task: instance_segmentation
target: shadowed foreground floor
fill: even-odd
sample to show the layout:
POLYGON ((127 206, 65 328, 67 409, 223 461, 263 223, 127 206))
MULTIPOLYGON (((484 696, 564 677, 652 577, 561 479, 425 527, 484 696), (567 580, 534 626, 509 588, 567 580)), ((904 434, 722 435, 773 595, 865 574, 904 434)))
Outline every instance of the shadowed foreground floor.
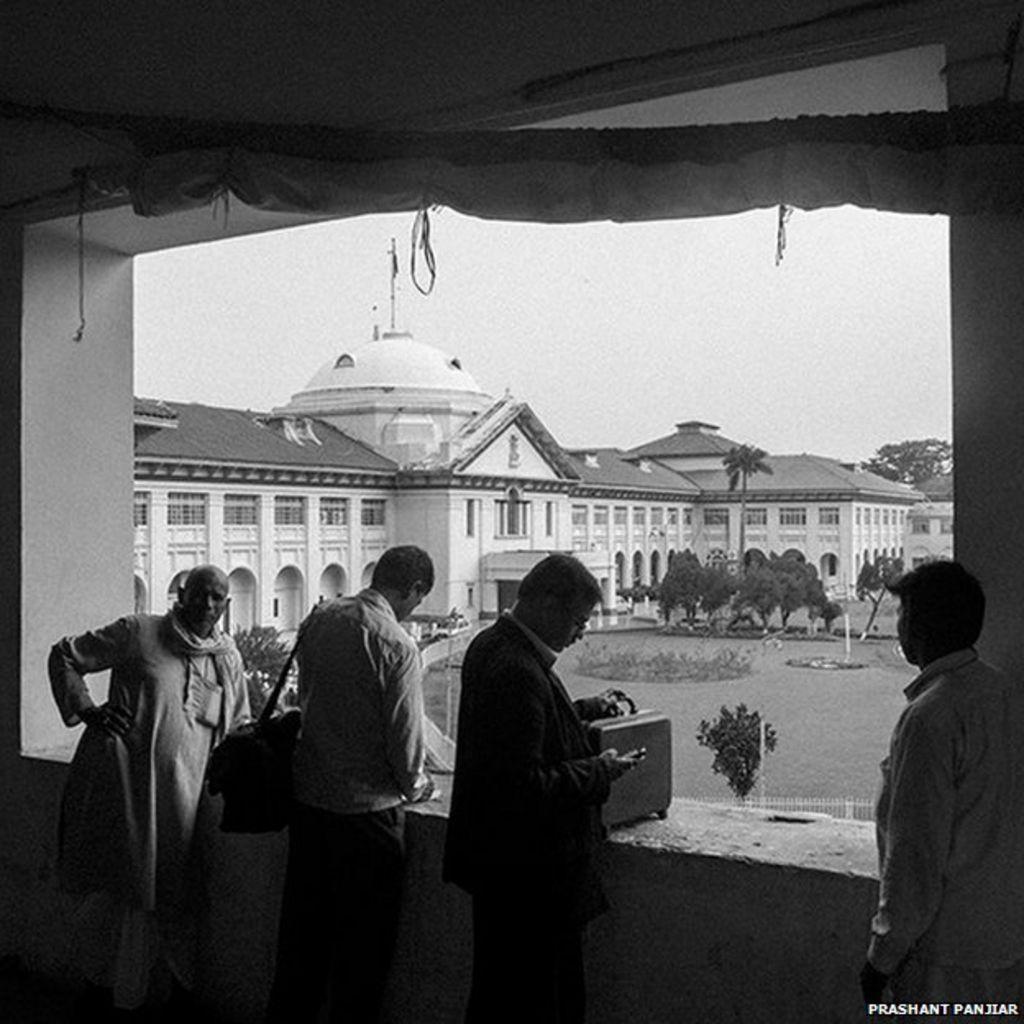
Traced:
MULTIPOLYGON (((0 1021, 4 1024, 77 1024, 84 1019, 76 1013, 79 998, 76 991, 59 985, 44 977, 24 972, 13 958, 0 958, 0 1021)), ((191 1024, 223 1024, 216 1019, 192 1008, 170 1005, 165 1007, 142 1010, 131 1013, 116 1014, 108 1018, 112 1023, 122 1021, 126 1024, 178 1024, 184 1020, 191 1024)))
POLYGON ((71 991, 54 986, 52 982, 20 971, 16 964, 0 960, 0 1015, 5 1024, 63 1024, 71 1021, 76 995, 71 991))

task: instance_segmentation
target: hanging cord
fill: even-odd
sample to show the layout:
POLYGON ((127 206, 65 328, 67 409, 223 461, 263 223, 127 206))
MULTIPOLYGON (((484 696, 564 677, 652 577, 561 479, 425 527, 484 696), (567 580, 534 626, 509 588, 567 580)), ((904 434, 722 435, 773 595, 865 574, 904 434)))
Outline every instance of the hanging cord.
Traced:
POLYGON ((84 174, 78 174, 77 252, 79 325, 72 337, 73 342, 80 343, 83 339, 86 327, 85 308, 85 248, 84 225, 85 199, 87 182, 84 174))
POLYGON ((436 261, 430 238, 430 222, 428 209, 424 207, 417 212, 412 229, 410 264, 410 275, 413 282, 419 292, 424 295, 430 295, 436 282, 436 261), (425 287, 421 286, 417 278, 417 249, 422 249, 424 262, 429 273, 429 284, 425 287))
POLYGON ((222 184, 217 187, 211 201, 211 214, 214 221, 216 221, 222 204, 223 212, 223 221, 222 228, 227 231, 230 211, 230 190, 226 184, 222 184))
POLYGON ((787 237, 786 226, 793 212, 793 208, 783 203, 779 205, 777 228, 775 259, 775 265, 779 266, 783 259, 787 243, 787 237))
POLYGON ((1022 26, 1022 15, 1018 14, 1008 27, 1006 41, 1003 54, 1003 61, 1005 69, 1002 99, 1005 103, 1009 101, 1015 67, 1018 43, 1022 26))

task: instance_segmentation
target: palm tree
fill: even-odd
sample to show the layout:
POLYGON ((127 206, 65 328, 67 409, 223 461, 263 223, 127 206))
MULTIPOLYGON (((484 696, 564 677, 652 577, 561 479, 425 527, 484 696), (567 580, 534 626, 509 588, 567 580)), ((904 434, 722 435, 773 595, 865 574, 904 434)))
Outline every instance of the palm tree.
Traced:
POLYGON ((728 475, 728 484, 730 492, 740 486, 741 498, 739 537, 739 564, 741 574, 745 568, 745 516, 748 478, 757 473, 772 474, 772 469, 766 462, 767 452, 755 446, 745 444, 732 447, 721 460, 728 475))

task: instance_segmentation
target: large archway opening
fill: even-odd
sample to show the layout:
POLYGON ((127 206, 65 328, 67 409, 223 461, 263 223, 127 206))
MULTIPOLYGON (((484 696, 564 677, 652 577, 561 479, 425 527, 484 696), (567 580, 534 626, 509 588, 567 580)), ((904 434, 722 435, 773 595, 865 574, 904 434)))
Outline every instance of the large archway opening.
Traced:
POLYGON ((230 632, 249 630, 259 624, 258 589, 256 577, 250 569, 239 566, 228 575, 230 603, 225 616, 225 629, 230 632))
POLYGON ((339 565, 333 564, 326 567, 320 575, 319 586, 319 596, 321 600, 328 600, 338 597, 344 596, 346 585, 346 575, 344 569, 339 565))
POLYGON ((296 630, 304 614, 303 579, 301 572, 295 566, 286 566, 280 570, 276 577, 274 587, 273 610, 274 623, 280 631, 285 632, 296 630))
POLYGON ((144 580, 137 573, 134 577, 134 610, 136 614, 142 614, 148 612, 148 589, 144 580))
POLYGON ((190 570, 181 570, 173 576, 168 585, 166 592, 166 606, 169 610, 179 599, 179 593, 187 578, 190 570))

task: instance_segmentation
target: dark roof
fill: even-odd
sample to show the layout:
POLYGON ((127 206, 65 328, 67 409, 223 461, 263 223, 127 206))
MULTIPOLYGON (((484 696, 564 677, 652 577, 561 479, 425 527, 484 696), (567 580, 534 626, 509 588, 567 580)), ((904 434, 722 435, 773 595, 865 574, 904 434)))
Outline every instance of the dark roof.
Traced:
POLYGON ((626 460, 623 450, 616 448, 569 449, 568 453, 583 485, 658 491, 678 491, 681 495, 695 496, 700 492, 690 479, 656 462, 645 459, 626 460))
POLYGON ((934 502, 949 501, 954 501, 954 479, 952 473, 936 475, 916 485, 917 490, 921 491, 928 499, 934 502))
POLYGON ((307 420, 312 429, 312 437, 301 441, 288 439, 281 430, 269 424, 282 418, 254 412, 202 405, 167 402, 161 404, 173 413, 177 423, 177 430, 157 430, 137 440, 135 451, 136 457, 148 457, 289 467, 294 466, 384 472, 395 472, 398 465, 361 442, 352 438, 321 420, 307 420))
MULTIPOLYGON (((834 459, 810 454, 769 456, 764 460, 772 470, 771 474, 758 473, 748 477, 747 486, 748 497, 762 496, 763 501, 771 494, 773 500, 785 500, 785 492, 804 493, 812 491, 857 494, 893 499, 903 499, 909 502, 920 500, 919 492, 907 485, 888 480, 873 473, 853 468, 834 459)), ((703 492, 728 492, 728 473, 723 469, 687 471, 687 476, 694 481, 703 492)))
POLYGON ((163 419, 171 421, 176 419, 176 415, 167 403, 159 400, 135 397, 134 402, 134 413, 136 417, 163 419))
POLYGON ((698 429, 703 426, 712 426, 698 421, 688 421, 678 425, 679 429, 674 433, 643 444, 626 452, 627 457, 671 457, 725 454, 733 448, 738 447, 738 443, 716 433, 698 429))

